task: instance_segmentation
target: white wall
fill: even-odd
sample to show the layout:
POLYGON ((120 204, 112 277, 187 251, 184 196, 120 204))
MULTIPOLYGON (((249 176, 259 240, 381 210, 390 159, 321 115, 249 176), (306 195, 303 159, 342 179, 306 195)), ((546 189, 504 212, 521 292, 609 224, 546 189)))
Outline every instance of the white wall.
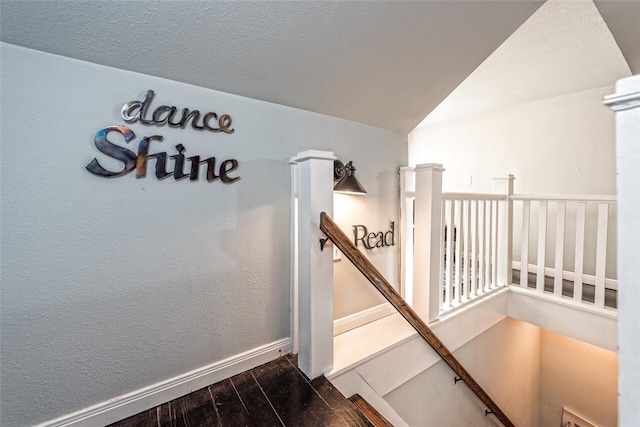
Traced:
MULTIPOLYGON (((399 176, 397 171, 386 171, 377 178, 379 195, 376 200, 366 197, 334 193, 334 213, 336 222, 353 241, 354 236, 353 225, 365 225, 369 232, 390 231, 390 221, 395 221, 395 246, 387 246, 369 249, 364 248, 360 241, 357 246, 365 255, 379 270, 391 285, 398 289, 399 273, 399 210, 397 202, 399 189, 399 176), (375 216, 367 213, 371 211, 378 212, 375 216), (370 201, 376 202, 373 206, 370 201)), ((334 262, 334 319, 340 319, 366 309, 387 302, 384 298, 353 265, 344 256, 334 262)), ((356 165, 358 169, 356 176, 360 175, 360 168, 366 168, 366 165, 356 165)))
POLYGON ((509 173, 516 175, 515 193, 564 194, 615 194, 615 153, 614 114, 601 103, 603 96, 612 92, 612 85, 486 112, 443 123, 418 127, 409 134, 409 165, 434 162, 443 164, 446 170, 443 176, 443 191, 492 192, 491 177, 509 173), (464 175, 472 175, 472 186, 464 185, 464 175))
MULTIPOLYGON (((359 207, 359 221, 377 226, 397 217, 397 168, 407 162, 406 136, 370 126, 26 49, 2 43, 2 243, 1 395, 3 424, 15 426, 41 422, 120 395, 289 336, 289 229, 289 158, 306 149, 332 150, 340 158, 355 161, 359 178, 369 193, 359 207), (165 151, 175 155, 174 145, 184 143, 188 155, 238 159, 240 180, 231 184, 166 180, 157 181, 151 167, 146 178, 136 179, 133 174, 105 180, 84 170, 93 157, 108 163, 93 145, 94 133, 108 125, 125 125, 119 114, 123 103, 140 98, 148 88, 157 91, 154 105, 167 104, 232 115, 235 132, 231 135, 130 124, 136 134, 133 151, 142 136, 164 135, 165 141, 152 143, 151 152, 165 151)), ((386 253, 381 268, 390 276, 397 275, 395 250, 386 253)))
POLYGON ((601 427, 613 427, 617 425, 617 380, 618 358, 616 353, 546 330, 542 328, 540 350, 540 426, 557 426, 561 424, 562 408, 566 406, 601 427))
MULTIPOLYGON (((540 328, 510 318, 506 318, 456 351, 455 355, 465 367, 516 425, 523 426, 543 425, 538 423, 538 390, 540 375, 539 359, 540 343, 540 328)), ((383 397, 410 426, 493 426, 501 424, 493 417, 484 415, 485 405, 462 383, 454 384, 454 373, 442 360, 435 365, 383 397)))

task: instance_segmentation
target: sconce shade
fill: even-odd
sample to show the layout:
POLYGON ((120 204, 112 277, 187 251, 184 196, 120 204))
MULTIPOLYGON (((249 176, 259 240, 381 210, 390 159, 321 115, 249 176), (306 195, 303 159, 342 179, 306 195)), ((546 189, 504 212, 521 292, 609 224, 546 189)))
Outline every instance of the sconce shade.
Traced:
POLYGON ((338 181, 334 186, 334 192, 363 195, 367 193, 366 191, 355 176, 355 171, 356 169, 350 160, 345 166, 340 160, 334 160, 334 179, 338 181))

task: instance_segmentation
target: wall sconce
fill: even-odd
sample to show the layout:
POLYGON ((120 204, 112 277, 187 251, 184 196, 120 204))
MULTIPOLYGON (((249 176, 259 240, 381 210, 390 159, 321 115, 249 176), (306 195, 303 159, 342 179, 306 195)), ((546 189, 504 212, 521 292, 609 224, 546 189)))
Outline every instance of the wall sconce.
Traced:
POLYGON ((334 186, 334 192, 350 194, 357 194, 362 195, 366 194, 366 191, 355 176, 356 169, 353 165, 353 161, 349 161, 346 165, 339 160, 334 160, 334 181, 337 181, 334 186))

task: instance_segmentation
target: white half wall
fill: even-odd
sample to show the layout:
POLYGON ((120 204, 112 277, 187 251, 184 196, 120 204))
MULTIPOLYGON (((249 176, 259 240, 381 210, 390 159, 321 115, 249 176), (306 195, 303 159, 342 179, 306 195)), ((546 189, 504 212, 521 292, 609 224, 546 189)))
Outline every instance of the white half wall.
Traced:
MULTIPOLYGON (((538 426, 538 403, 540 328, 510 318, 506 318, 453 353, 515 424, 519 426, 538 426)), ((454 373, 442 360, 383 397, 409 426, 495 426, 500 424, 495 418, 484 414, 485 406, 464 383, 454 384, 454 373)))
POLYGON ((597 309, 591 305, 576 303, 571 298, 553 299, 544 294, 539 294, 532 290, 523 289, 517 286, 510 286, 510 290, 508 302, 508 316, 521 320, 563 335, 577 339, 613 352, 617 351, 618 336, 617 331, 618 322, 616 311, 611 309, 597 309))
MULTIPOLYGON (((209 365, 290 336, 290 176, 288 160, 297 153, 309 149, 332 151, 341 159, 353 160, 358 168, 358 177, 369 193, 359 207, 362 221, 376 227, 384 225, 397 211, 397 169, 407 161, 406 135, 340 119, 31 50, 2 43, 1 242, 2 257, 1 288, 1 408, 3 425, 20 426, 41 423, 209 365), (239 160, 239 168, 230 175, 242 178, 233 184, 154 178, 154 160, 150 160, 146 178, 135 179, 134 174, 108 179, 89 173, 84 167, 95 157, 115 168, 123 165, 98 152, 93 141, 97 131, 111 125, 127 125, 137 136, 129 145, 134 152, 142 136, 163 135, 164 141, 152 141, 150 151, 177 154, 175 146, 183 143, 187 155, 239 160), (235 133, 225 134, 124 122, 119 113, 123 103, 140 99, 149 88, 157 92, 153 106, 165 104, 231 115, 235 133)), ((381 263, 395 268, 395 253, 386 252, 381 263)), ((110 139, 124 145, 114 134, 110 139)))

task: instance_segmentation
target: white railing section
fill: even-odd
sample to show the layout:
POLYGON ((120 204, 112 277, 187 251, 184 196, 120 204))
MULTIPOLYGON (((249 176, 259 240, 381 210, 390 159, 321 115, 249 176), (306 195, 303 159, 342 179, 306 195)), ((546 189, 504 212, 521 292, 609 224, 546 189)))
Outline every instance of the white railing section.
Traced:
POLYGON ((519 227, 520 231, 520 260, 513 262, 513 268, 520 271, 519 286, 523 288, 534 288, 538 294, 551 293, 557 298, 570 297, 577 303, 591 303, 598 308, 615 308, 615 296, 608 301, 605 297, 608 290, 617 291, 617 279, 606 276, 608 258, 616 255, 607 253, 607 246, 614 246, 612 240, 615 236, 609 236, 609 223, 616 205, 616 197, 608 195, 580 196, 568 195, 519 195, 515 194, 510 196, 510 200, 516 205, 515 209, 521 212, 519 227), (589 267, 595 274, 586 274, 585 269, 585 259, 589 260, 589 267), (594 248, 595 256, 586 253, 590 246, 594 248), (547 253, 549 249, 553 249, 553 257, 551 261, 547 253), (548 225, 555 225, 553 235, 548 230, 548 225), (531 262, 534 254, 529 251, 535 246, 535 261, 531 262), (529 274, 535 275, 535 283, 530 279, 529 274), (532 216, 537 215, 537 221, 530 220, 532 216), (553 279, 553 284, 547 282, 546 278, 553 279), (590 240, 593 245, 585 245, 590 240), (553 261, 553 267, 547 266, 553 261))
POLYGON ((607 246, 615 248, 615 234, 610 223, 614 218, 616 196, 535 195, 513 194, 513 175, 494 178, 494 193, 487 194, 467 193, 442 193, 442 164, 426 164, 401 168, 401 226, 403 239, 401 249, 401 289, 403 296, 428 323, 438 320, 441 315, 499 288, 513 284, 513 270, 520 271, 518 286, 548 299, 559 299, 593 307, 598 310, 616 308, 617 284, 615 277, 607 277, 607 269, 615 275, 615 253, 608 253, 607 246))
POLYGON ((401 262, 402 294, 420 316, 428 322, 438 320, 443 313, 463 305, 497 288, 511 284, 511 246, 512 234, 509 226, 512 216, 508 195, 512 191, 514 178, 510 175, 494 179, 495 194, 442 193, 442 166, 438 164, 428 164, 401 168, 401 224, 403 240, 401 248, 401 262))
POLYGON ((506 196, 491 194, 443 193, 442 198, 442 252, 445 256, 440 259, 443 276, 441 283, 443 287, 440 311, 444 312, 473 299, 499 286, 497 277, 498 265, 498 241, 499 203, 506 203, 506 196))

